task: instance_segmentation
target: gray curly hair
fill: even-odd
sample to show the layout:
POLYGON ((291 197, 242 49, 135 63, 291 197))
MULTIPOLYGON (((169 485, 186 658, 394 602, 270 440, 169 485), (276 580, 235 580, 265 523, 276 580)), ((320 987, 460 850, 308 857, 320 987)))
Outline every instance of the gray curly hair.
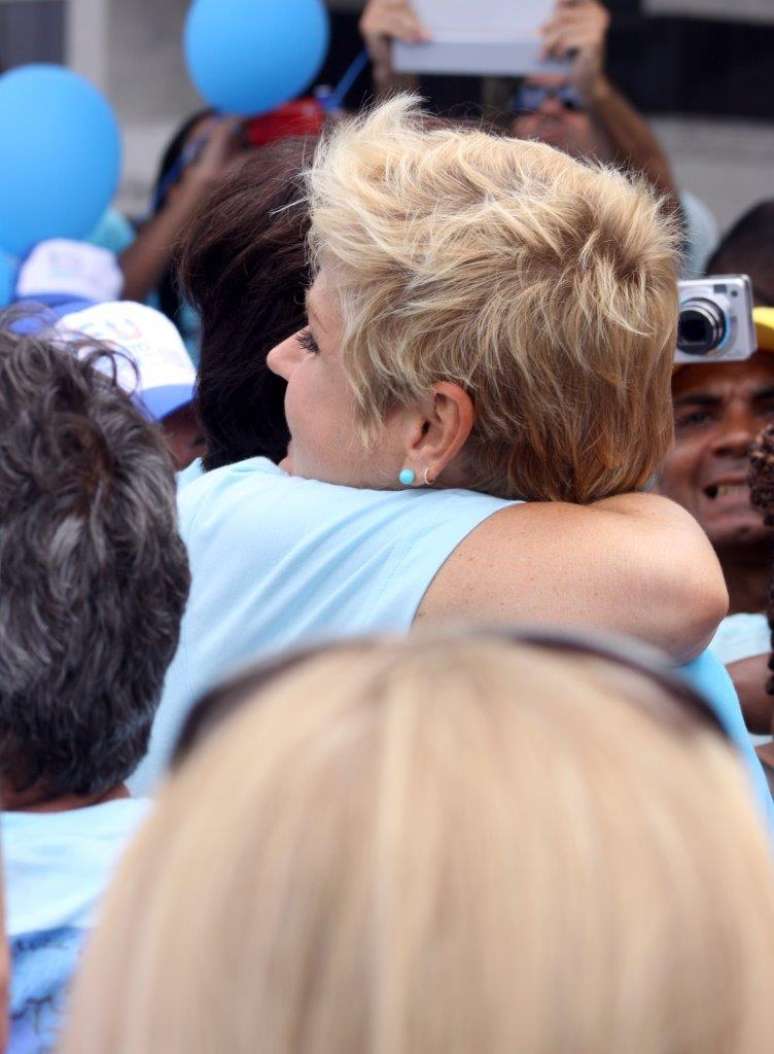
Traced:
POLYGON ((177 531, 174 471, 158 430, 146 421, 115 381, 116 354, 91 342, 84 355, 44 338, 13 333, 13 318, 0 316, 0 778, 18 792, 35 786, 48 796, 103 793, 125 780, 145 753, 165 671, 175 652, 190 582, 186 551, 177 531))

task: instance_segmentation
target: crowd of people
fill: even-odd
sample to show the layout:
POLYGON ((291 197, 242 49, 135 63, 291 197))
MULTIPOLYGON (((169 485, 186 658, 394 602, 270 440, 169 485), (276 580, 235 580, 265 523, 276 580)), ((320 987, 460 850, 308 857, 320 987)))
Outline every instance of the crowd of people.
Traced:
POLYGON ((428 36, 409 0, 368 0, 361 22, 378 98, 361 114, 334 114, 323 127, 248 149, 240 122, 205 110, 185 121, 162 158, 148 220, 134 226, 113 211, 87 244, 43 243, 24 260, 14 306, 0 316, 0 800, 7 958, 0 954, 0 1045, 13 1054, 212 1054, 511 1054, 761 1054, 774 1030, 774 721, 772 540, 774 513, 774 202, 756 203, 720 241, 701 203, 678 188, 654 132, 605 75, 606 8, 596 0, 560 0, 544 30, 545 55, 571 59, 566 74, 484 82, 482 117, 434 114, 392 65, 392 44, 428 36), (748 359, 675 364, 681 275, 749 274, 754 295, 757 350, 748 359))

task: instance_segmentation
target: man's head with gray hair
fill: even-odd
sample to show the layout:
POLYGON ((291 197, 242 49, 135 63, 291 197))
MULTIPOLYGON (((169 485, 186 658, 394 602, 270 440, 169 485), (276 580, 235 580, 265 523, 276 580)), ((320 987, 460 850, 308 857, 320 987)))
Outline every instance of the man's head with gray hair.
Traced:
POLYGON ((112 353, 92 346, 85 357, 45 339, 14 335, 0 317, 0 787, 5 802, 37 803, 71 796, 97 798, 120 786, 144 755, 165 672, 176 648, 190 581, 185 548, 177 532, 173 468, 159 432, 145 420, 111 376, 94 368, 93 360, 112 353))

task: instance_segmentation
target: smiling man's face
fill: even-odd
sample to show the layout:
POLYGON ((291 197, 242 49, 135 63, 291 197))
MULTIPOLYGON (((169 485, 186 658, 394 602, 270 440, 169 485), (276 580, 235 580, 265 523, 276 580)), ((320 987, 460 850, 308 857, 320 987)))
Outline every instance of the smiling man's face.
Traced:
POLYGON ((659 491, 692 512, 716 547, 757 542, 773 534, 763 526, 761 515, 751 504, 747 480, 749 447, 760 430, 774 420, 774 353, 758 352, 745 362, 684 366, 676 373, 672 385, 676 439, 660 473, 659 491))

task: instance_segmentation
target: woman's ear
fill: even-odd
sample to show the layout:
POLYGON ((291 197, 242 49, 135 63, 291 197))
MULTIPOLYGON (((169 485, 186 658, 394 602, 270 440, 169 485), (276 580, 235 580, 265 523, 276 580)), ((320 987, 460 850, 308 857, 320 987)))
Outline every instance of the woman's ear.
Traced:
POLYGON ((411 463, 419 468, 418 477, 428 483, 434 483, 459 455, 470 436, 475 420, 475 410, 471 399, 461 386, 450 382, 440 382, 433 386, 431 393, 421 406, 421 422, 413 437, 410 448, 411 463))

